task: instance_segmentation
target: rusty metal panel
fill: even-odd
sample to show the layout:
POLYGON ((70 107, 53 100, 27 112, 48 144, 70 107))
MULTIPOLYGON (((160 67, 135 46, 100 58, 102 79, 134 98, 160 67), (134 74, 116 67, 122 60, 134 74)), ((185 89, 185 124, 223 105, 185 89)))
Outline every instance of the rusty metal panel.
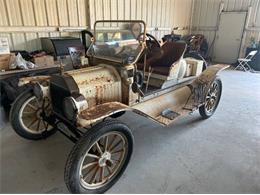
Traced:
POLYGON ((84 111, 80 113, 78 117, 77 122, 79 126, 84 127, 88 126, 113 114, 130 109, 129 107, 125 105, 118 102, 108 102, 110 103, 105 103, 84 111))
POLYGON ((93 67, 87 68, 89 69, 79 70, 69 71, 67 74, 71 75, 74 79, 78 85, 80 90, 80 93, 86 97, 87 97, 87 100, 90 107, 99 104, 107 102, 116 101, 122 102, 121 80, 120 76, 114 68, 110 66, 102 65, 98 65, 100 66, 93 67))

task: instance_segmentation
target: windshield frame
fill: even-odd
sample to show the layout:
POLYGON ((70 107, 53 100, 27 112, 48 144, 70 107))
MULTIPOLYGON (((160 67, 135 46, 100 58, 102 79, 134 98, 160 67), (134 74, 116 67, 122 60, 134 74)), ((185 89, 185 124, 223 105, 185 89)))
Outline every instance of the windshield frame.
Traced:
MULTIPOLYGON (((138 61, 144 50, 146 46, 146 23, 142 20, 97 20, 94 24, 94 37, 92 39, 92 43, 89 49, 95 44, 96 40, 96 35, 97 31, 96 27, 98 23, 114 23, 112 22, 119 23, 139 23, 143 25, 144 27, 143 35, 143 39, 144 40, 140 41, 141 49, 137 56, 136 57, 134 62, 133 62, 129 64, 134 64, 138 61)), ((115 59, 107 57, 97 56, 92 54, 91 56, 97 59, 105 60, 114 62, 118 63, 123 64, 123 61, 118 59, 115 59)), ((104 30, 105 32, 105 29, 104 30)))

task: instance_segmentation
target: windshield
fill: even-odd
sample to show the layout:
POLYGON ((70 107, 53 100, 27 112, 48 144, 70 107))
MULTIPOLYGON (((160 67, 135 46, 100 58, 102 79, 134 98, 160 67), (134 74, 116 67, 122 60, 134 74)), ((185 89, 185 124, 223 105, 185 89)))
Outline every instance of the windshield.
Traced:
POLYGON ((100 58, 106 58, 106 59, 118 62, 125 64, 129 64, 135 61, 138 56, 142 50, 142 40, 144 36, 142 36, 144 32, 145 26, 144 22, 140 21, 98 21, 95 25, 94 33, 95 39, 94 43, 91 46, 88 51, 88 54, 100 58))

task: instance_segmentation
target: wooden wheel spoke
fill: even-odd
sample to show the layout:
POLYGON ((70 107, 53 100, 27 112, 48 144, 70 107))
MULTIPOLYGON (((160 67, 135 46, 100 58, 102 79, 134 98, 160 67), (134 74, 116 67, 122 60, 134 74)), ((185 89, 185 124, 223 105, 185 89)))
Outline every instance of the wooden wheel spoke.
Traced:
POLYGON ((39 131, 41 122, 41 120, 38 120, 37 127, 37 131, 39 131))
POLYGON ((112 151, 122 142, 121 138, 111 149, 110 147, 110 151, 112 151))
POLYGON ((28 106, 32 109, 36 111, 38 108, 36 107, 30 103, 28 103, 27 106, 28 106))
POLYGON ((48 131, 48 128, 49 124, 47 122, 43 121, 42 121, 44 125, 46 131, 47 129, 48 131))
POLYGON ((83 170, 94 165, 97 165, 99 163, 96 161, 94 162, 92 162, 87 164, 82 167, 82 171, 83 170))
POLYGON ((111 153, 111 154, 115 154, 124 152, 124 149, 122 149, 112 152, 111 153))
POLYGON ((93 166, 88 172, 84 174, 83 179, 84 180, 86 180, 89 175, 97 166, 93 166))
POLYGON ((112 169, 108 166, 106 166, 107 169, 110 175, 112 174, 112 169))
POLYGON ((109 134, 107 137, 106 135, 105 142, 105 147, 104 151, 107 151, 109 139, 109 134))
POLYGON ((100 170, 100 180, 98 181, 102 182, 104 179, 104 167, 101 167, 100 170))
POLYGON ((102 155, 103 153, 98 142, 98 140, 95 144, 99 153, 102 155))
POLYGON ((108 147, 108 151, 110 149, 114 142, 117 136, 118 135, 114 135, 112 140, 108 147))
POLYGON ((100 157, 94 154, 92 154, 88 153, 87 156, 87 157, 96 158, 94 159, 99 159, 100 157))
POLYGON ((38 118, 34 118, 36 119, 32 121, 28 126, 28 128, 29 128, 38 121, 38 118))
POLYGON ((35 99, 37 104, 39 108, 42 108, 42 105, 45 103, 40 103, 38 99, 36 97, 35 99))
POLYGON ((90 184, 94 183, 95 180, 99 169, 98 165, 95 170, 93 175, 92 176, 90 180, 90 184))
POLYGON ((23 115, 32 115, 36 113, 37 112, 31 111, 33 112, 23 112, 23 115))

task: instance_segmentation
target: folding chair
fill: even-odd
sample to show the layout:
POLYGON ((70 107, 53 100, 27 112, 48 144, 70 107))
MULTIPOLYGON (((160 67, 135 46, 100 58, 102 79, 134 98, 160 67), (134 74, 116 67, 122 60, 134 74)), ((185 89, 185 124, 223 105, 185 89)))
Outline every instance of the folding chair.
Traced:
POLYGON ((257 52, 257 50, 254 50, 250 52, 246 57, 247 58, 239 58, 238 60, 239 64, 235 69, 235 70, 240 69, 244 70, 245 71, 251 71, 253 70, 248 63, 248 61, 249 63, 256 54, 257 52))

